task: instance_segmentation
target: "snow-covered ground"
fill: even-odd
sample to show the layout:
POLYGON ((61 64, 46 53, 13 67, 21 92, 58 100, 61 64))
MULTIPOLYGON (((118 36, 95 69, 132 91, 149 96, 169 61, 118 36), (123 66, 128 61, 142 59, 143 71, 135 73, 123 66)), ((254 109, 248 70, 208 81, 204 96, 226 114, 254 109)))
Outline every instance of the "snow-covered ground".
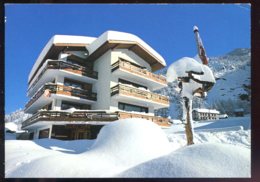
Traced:
MULTIPOLYGON (((250 149, 251 147, 251 119, 249 115, 245 117, 235 117, 227 119, 222 119, 214 121, 203 121, 194 123, 194 141, 196 144, 201 143, 220 143, 236 145, 250 149)), ((176 149, 186 146, 186 138, 184 130, 184 125, 180 124, 176 124, 178 125, 174 125, 169 129, 164 129, 170 142, 172 146, 176 149)))
MULTIPOLYGON (((7 178, 14 177, 250 177, 251 173, 250 169, 251 163, 250 158, 251 139, 250 116, 247 117, 231 118, 215 121, 208 121, 198 122, 194 124, 195 130, 195 134, 194 138, 195 144, 187 147, 183 124, 177 124, 168 129, 162 129, 155 124, 149 121, 140 119, 128 119, 117 121, 103 127, 96 140, 85 140, 63 141, 51 139, 27 140, 14 140, 13 133, 6 133, 5 150, 5 174, 7 178)), ((16 128, 10 123, 6 127, 16 128)))

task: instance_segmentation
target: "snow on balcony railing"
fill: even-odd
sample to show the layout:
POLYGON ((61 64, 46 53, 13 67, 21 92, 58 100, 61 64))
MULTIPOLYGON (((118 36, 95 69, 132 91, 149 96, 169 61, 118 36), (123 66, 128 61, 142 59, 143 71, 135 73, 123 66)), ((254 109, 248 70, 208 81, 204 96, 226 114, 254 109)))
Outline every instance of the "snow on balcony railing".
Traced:
POLYGON ((48 62, 47 64, 41 72, 37 77, 33 83, 28 89, 29 92, 36 84, 41 78, 46 71, 46 70, 51 69, 59 69, 66 70, 66 71, 81 75, 89 77, 94 79, 98 79, 98 72, 91 70, 79 65, 75 65, 75 64, 62 61, 54 60, 47 60, 48 62))
POLYGON ((25 120, 22 124, 22 128, 26 127, 39 121, 48 121, 73 122, 77 121, 81 122, 94 121, 103 122, 110 121, 114 121, 119 119, 134 118, 140 118, 149 120, 159 125, 164 127, 168 127, 170 126, 169 119, 167 118, 160 117, 156 116, 152 116, 144 114, 141 114, 129 112, 120 111, 114 112, 110 112, 94 110, 81 110, 83 111, 78 110, 71 113, 72 112, 67 112, 63 110, 61 111, 39 111, 31 117, 25 120))
POLYGON ((143 90, 133 87, 128 86, 121 84, 119 84, 111 88, 111 96, 115 95, 116 94, 121 94, 129 96, 133 96, 139 98, 164 104, 169 105, 169 98, 165 96, 158 94, 143 90))
POLYGON ((128 112, 124 112, 120 111, 118 112, 118 116, 120 119, 131 118, 140 118, 149 120, 161 126, 169 127, 170 125, 169 120, 170 119, 156 116, 150 116, 146 114, 140 114, 128 112))
POLYGON ((26 105, 25 107, 28 108, 40 97, 47 91, 48 92, 47 95, 50 94, 60 94, 64 95, 80 97, 81 98, 95 101, 97 100, 96 93, 92 93, 92 92, 81 89, 73 88, 68 86, 53 84, 46 84, 34 95, 26 105))
POLYGON ((158 75, 151 72, 146 69, 144 69, 140 67, 134 65, 127 61, 125 61, 121 59, 118 60, 120 61, 118 61, 111 66, 112 72, 118 69, 122 69, 127 71, 138 75, 152 80, 156 82, 158 82, 167 85, 166 77, 162 76, 163 75, 158 75))
POLYGON ((22 128, 37 122, 38 121, 57 121, 64 122, 68 121, 69 122, 80 121, 84 122, 91 121, 98 121, 100 122, 113 121, 118 119, 118 115, 115 113, 98 112, 88 111, 76 111, 72 113, 63 111, 39 111, 31 117, 26 120, 22 123, 22 128))

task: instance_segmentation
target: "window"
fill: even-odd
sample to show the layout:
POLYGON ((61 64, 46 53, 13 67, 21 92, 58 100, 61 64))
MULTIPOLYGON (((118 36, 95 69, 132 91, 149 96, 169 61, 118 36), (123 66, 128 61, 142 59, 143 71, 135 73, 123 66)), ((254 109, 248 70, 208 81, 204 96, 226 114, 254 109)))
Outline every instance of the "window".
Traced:
POLYGON ((143 69, 148 69, 146 67, 138 65, 138 64, 132 62, 125 59, 119 57, 119 61, 120 60, 124 62, 126 62, 136 67, 143 69))
POLYGON ((69 86, 80 89, 83 89, 84 84, 76 81, 65 78, 64 82, 64 86, 69 86))
POLYGON ((118 81, 123 84, 128 84, 138 88, 139 87, 141 87, 147 89, 147 87, 139 84, 135 83, 122 79, 118 78, 120 79, 118 81))
POLYGON ((78 104, 70 102, 62 101, 61 108, 61 110, 66 110, 71 108, 80 109, 85 109, 88 110, 86 109, 91 109, 90 105, 78 104))
POLYGON ((44 138, 48 138, 49 136, 49 127, 48 129, 40 130, 39 135, 39 139, 44 138))
POLYGON ((67 59, 66 62, 67 62, 74 65, 78 66, 82 66, 82 65, 75 61, 70 59, 67 59))
POLYGON ((128 111, 143 112, 148 113, 148 109, 149 108, 140 106, 129 104, 119 102, 118 104, 118 108, 121 110, 128 111))
POLYGON ((29 140, 33 140, 34 132, 30 132, 32 133, 29 133, 29 140))

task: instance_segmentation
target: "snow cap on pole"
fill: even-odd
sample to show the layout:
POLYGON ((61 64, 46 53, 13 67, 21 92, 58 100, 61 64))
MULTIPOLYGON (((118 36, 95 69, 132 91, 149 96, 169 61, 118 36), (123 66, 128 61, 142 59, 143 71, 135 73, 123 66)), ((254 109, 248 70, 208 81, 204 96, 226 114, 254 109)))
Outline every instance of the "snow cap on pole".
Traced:
POLYGON ((200 63, 194 59, 189 57, 184 57, 180 59, 171 64, 168 69, 166 75, 167 82, 171 82, 175 81, 179 78, 183 77, 187 77, 189 76, 188 73, 192 73, 195 78, 201 81, 215 83, 215 79, 213 74, 209 67, 200 63))
POLYGON ((195 25, 193 28, 193 30, 194 32, 199 31, 198 27, 195 25))

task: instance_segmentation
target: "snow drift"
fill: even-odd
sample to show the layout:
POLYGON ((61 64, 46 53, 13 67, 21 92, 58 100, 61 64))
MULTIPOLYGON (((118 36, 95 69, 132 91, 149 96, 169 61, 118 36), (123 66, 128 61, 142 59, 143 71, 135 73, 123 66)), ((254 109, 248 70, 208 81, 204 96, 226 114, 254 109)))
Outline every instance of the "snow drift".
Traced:
POLYGON ((245 148, 230 145, 222 144, 200 144, 196 145, 185 147, 160 158, 155 159, 137 166, 126 171, 118 175, 120 177, 250 177, 250 150, 245 148))
POLYGON ((92 150, 101 151, 109 155, 116 155, 117 159, 128 165, 139 163, 164 155, 170 152, 171 148, 170 144, 166 135, 160 127, 156 124, 144 119, 132 118, 134 119, 123 119, 112 123, 103 127, 97 138, 96 143, 93 145, 92 150))
POLYGON ((9 177, 111 177, 129 168, 139 164, 172 152, 171 147, 166 135, 159 126, 147 120, 141 119, 125 119, 116 121, 107 125, 102 128, 93 146, 89 147, 86 144, 85 151, 79 154, 73 154, 67 153, 72 150, 61 150, 62 147, 59 142, 59 147, 49 146, 46 142, 41 142, 41 140, 29 141, 24 141, 22 145, 20 141, 11 141, 6 144, 6 169, 7 167, 6 176, 9 177), (17 154, 17 150, 24 151, 17 154))
MULTIPOLYGON (((205 144, 196 144, 186 148, 186 139, 183 133, 178 133, 183 131, 183 126, 179 125, 167 130, 163 130, 158 126, 150 121, 139 119, 126 119, 113 122, 103 127, 100 132, 96 140, 63 141, 52 139, 40 139, 32 141, 27 140, 5 140, 5 175, 7 178, 32 177, 126 177, 250 177, 250 130, 246 130, 218 132, 201 132, 195 135, 196 143, 212 142, 205 144), (227 145, 213 143, 232 143, 227 145)), ((201 127, 220 127, 214 125, 197 123, 201 127)), ((249 117, 245 118, 244 126, 251 121, 249 117)), ((222 122, 222 127, 226 127, 223 124, 228 123, 229 119, 222 122)), ((238 123, 235 119, 233 124, 238 123)), ((12 135, 11 133, 5 133, 12 135)))
POLYGON ((10 131, 14 132, 18 131, 18 127, 17 124, 16 124, 13 122, 6 122, 5 125, 5 133, 6 131, 10 131))

